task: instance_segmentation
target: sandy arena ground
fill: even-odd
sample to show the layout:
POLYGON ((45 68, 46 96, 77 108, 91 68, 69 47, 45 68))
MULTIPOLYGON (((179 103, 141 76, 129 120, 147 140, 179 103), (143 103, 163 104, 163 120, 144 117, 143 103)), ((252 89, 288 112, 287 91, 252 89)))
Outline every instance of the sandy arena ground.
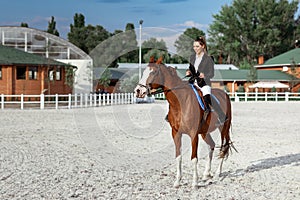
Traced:
MULTIPOLYGON (((109 106, 85 109, 37 110, 0 110, 0 199, 120 199, 182 199, 206 199, 213 200, 218 199, 239 200, 300 199, 300 102, 262 102, 252 103, 242 102, 232 103, 233 113, 232 139, 239 153, 233 152, 224 163, 222 179, 211 184, 205 184, 197 189, 192 188, 192 166, 190 160, 190 142, 187 136, 183 136, 183 178, 179 189, 173 188, 175 173, 174 145, 172 140, 169 126, 164 120, 168 105, 164 102, 157 102, 153 104, 141 104, 117 106, 109 106)), ((198 148, 199 156, 198 168, 200 176, 204 169, 205 159, 208 152, 206 147, 202 141, 198 148)), ((216 157, 219 149, 216 149, 212 170, 216 169, 218 161, 216 157)), ((219 131, 212 134, 218 144, 219 131)))

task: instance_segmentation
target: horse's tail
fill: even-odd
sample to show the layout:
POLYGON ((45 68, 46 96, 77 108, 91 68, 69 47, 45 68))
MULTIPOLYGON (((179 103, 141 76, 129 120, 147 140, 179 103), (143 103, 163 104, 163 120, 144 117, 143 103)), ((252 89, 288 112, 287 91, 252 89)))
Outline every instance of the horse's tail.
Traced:
POLYGON ((225 92, 221 90, 218 92, 221 97, 221 99, 224 99, 224 101, 221 105, 223 110, 227 117, 227 119, 224 124, 224 125, 219 127, 219 130, 221 134, 221 148, 219 154, 219 158, 228 158, 229 154, 232 150, 232 147, 236 152, 236 148, 233 145, 232 140, 231 142, 230 131, 232 118, 232 114, 231 103, 229 95, 225 92))

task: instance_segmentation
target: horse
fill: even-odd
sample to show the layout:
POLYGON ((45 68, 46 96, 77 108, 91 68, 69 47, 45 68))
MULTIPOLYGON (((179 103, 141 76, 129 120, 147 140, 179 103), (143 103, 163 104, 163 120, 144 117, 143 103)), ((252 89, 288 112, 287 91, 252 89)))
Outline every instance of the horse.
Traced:
MULTIPOLYGON (((219 89, 213 88, 212 91, 212 95, 216 98, 216 102, 220 104, 220 106, 228 118, 223 125, 217 125, 218 116, 214 111, 210 112, 205 121, 203 118, 204 113, 191 86, 188 81, 182 80, 177 74, 176 69, 161 63, 161 59, 156 62, 150 62, 145 69, 139 82, 135 89, 135 93, 136 97, 143 98, 147 95, 156 93, 158 91, 164 92, 167 101, 169 105, 168 120, 172 130, 172 136, 175 146, 175 157, 177 169, 176 179, 173 186, 177 189, 180 185, 180 181, 182 177, 182 165, 181 144, 182 134, 186 134, 190 137, 192 149, 191 158, 193 169, 193 174, 192 187, 198 187, 198 176, 197 167, 198 159, 197 155, 198 143, 198 135, 201 135, 203 140, 205 141, 209 148, 209 153, 202 179, 204 181, 221 176, 222 170, 223 160, 228 157, 229 151, 232 144, 230 137, 230 130, 232 117, 231 110, 231 104, 230 99, 227 93, 219 89), (210 134, 212 132, 217 129, 219 129, 221 136, 221 146, 219 154, 220 161, 214 178, 211 172, 211 165, 215 144, 210 134)), ((201 90, 197 92, 202 96, 201 90)))

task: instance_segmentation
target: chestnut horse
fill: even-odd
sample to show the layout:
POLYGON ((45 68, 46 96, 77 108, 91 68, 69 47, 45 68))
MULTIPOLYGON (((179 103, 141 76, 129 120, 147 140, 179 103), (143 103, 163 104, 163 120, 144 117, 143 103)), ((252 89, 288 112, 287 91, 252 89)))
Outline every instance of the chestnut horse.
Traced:
MULTIPOLYGON (((213 111, 208 115, 206 120, 203 120, 204 111, 203 111, 191 86, 187 81, 183 81, 177 74, 175 69, 171 67, 167 67, 159 61, 155 63, 149 63, 148 67, 144 70, 143 75, 138 85, 135 89, 135 93, 137 97, 143 98, 145 95, 153 93, 159 88, 164 93, 169 105, 168 120, 172 130, 172 136, 175 144, 177 171, 176 180, 173 187, 179 187, 182 174, 182 167, 181 142, 182 134, 186 134, 190 136, 191 139, 192 151, 191 159, 193 164, 193 181, 192 185, 197 188, 198 184, 198 179, 197 164, 198 160, 197 156, 198 142, 198 134, 201 134, 203 140, 208 144, 209 148, 208 160, 203 175, 203 181, 212 178, 211 169, 211 164, 215 143, 210 135, 210 133, 218 128, 221 134, 221 147, 219 155, 220 159, 220 163, 216 172, 215 177, 219 177, 221 174, 223 161, 228 155, 231 142, 230 138, 231 114, 231 103, 228 95, 223 91, 219 89, 212 89, 212 93, 217 100, 213 101, 220 104, 221 107, 228 119, 223 125, 217 127, 217 122, 218 118, 217 114, 213 111)), ((199 93, 201 95, 200 90, 199 93)))

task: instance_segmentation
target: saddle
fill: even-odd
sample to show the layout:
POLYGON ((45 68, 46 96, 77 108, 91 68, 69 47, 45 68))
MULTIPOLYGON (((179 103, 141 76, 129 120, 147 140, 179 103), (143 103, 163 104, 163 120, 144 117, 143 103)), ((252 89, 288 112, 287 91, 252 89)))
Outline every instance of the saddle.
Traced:
MULTIPOLYGON (((203 101, 203 99, 201 94, 202 94, 200 90, 192 84, 189 85, 192 87, 192 88, 197 98, 199 104, 202 110, 205 110, 205 105, 203 101)), ((211 92, 211 96, 213 105, 216 105, 213 103, 218 103, 216 104, 220 105, 220 103, 216 96, 212 93, 211 92)))

